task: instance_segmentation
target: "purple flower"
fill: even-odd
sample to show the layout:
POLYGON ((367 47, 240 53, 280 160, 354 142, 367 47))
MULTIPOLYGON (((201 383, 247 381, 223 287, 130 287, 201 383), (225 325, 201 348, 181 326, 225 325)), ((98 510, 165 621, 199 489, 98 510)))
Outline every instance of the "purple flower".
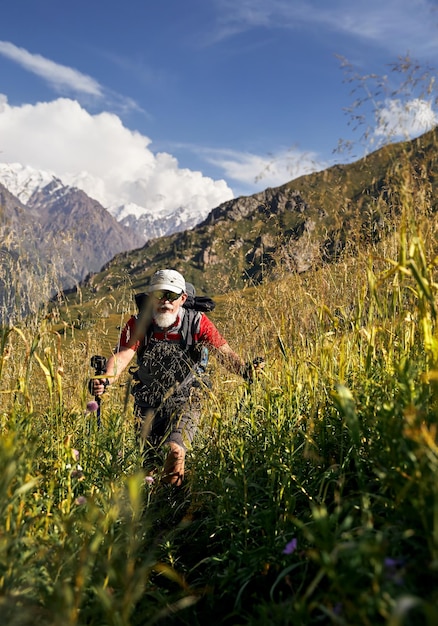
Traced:
POLYGON ((333 607, 333 612, 334 614, 339 616, 342 615, 343 611, 343 607, 342 603, 338 602, 333 607))
POLYGON ((153 476, 147 475, 149 476, 146 476, 144 480, 145 480, 146 483, 152 484, 154 483, 154 479, 153 476))
POLYGON ((294 538, 289 542, 287 543, 283 551, 283 554, 289 555, 293 553, 296 550, 297 546, 297 540, 298 539, 294 538))
POLYGON ((75 501, 75 504, 79 506, 82 505, 86 504, 87 500, 85 496, 78 496, 75 501))
POLYGON ((74 460, 78 461, 80 456, 80 452, 76 449, 72 449, 72 456, 74 460))
POLYGON ((396 584, 399 585, 403 584, 403 577, 402 575, 403 571, 403 567, 405 563, 405 559, 400 559, 388 557, 384 559, 384 569, 387 579, 390 580, 396 584))
POLYGON ((93 401, 88 402, 86 408, 87 408, 87 412, 96 412, 99 407, 99 406, 98 402, 93 400, 93 401))

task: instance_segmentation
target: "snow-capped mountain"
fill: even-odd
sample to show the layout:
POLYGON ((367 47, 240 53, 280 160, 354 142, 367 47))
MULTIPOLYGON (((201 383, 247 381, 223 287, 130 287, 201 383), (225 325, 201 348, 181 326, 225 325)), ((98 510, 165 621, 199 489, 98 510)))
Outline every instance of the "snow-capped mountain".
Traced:
POLYGON ((17 293, 33 303, 46 301, 56 292, 74 287, 90 274, 99 272, 108 262, 118 254, 142 248, 146 241, 193 227, 206 218, 205 198, 194 196, 190 206, 169 211, 170 197, 154 196, 154 211, 149 211, 132 202, 113 206, 109 209, 93 198, 77 185, 65 183, 52 172, 40 171, 18 163, 0 163, 0 251, 6 261, 6 266, 0 262, 0 319, 3 311, 7 310, 11 320, 17 293), (2 276, 25 276, 25 272, 37 280, 27 279, 14 289, 2 288, 2 276), (29 293, 31 283, 39 285, 37 293, 29 293), (10 266, 12 258, 21 268, 10 266))
POLYGON ((115 254, 141 247, 145 240, 136 232, 119 223, 106 209, 78 188, 66 186, 53 174, 34 170, 17 164, 0 164, 0 232, 3 249, 14 250, 21 259, 29 265, 40 264, 42 272, 52 268, 58 282, 63 288, 71 287, 83 279, 91 272, 99 271, 115 254), (35 250, 31 259, 27 254, 29 250, 35 250))
POLYGON ((24 204, 33 203, 32 196, 44 190, 45 194, 55 195, 58 199, 72 188, 82 189, 89 197, 99 201, 111 215, 123 226, 134 232, 136 236, 144 243, 148 240, 192 228, 205 219, 212 207, 206 207, 204 198, 199 198, 198 203, 195 197, 189 206, 180 206, 170 209, 168 200, 164 198, 155 199, 153 210, 132 202, 103 204, 99 197, 99 193, 93 193, 93 181, 83 173, 76 176, 69 176, 68 184, 61 180, 52 172, 42 171, 17 163, 0 163, 0 182, 15 196, 24 204))
POLYGON ((7 163, 0 163, 0 182, 23 204, 27 204, 34 192, 40 191, 50 184, 55 184, 52 188, 54 193, 57 189, 63 188, 62 182, 52 173, 41 171, 16 163, 11 164, 7 163))
POLYGON ((144 237, 145 241, 151 239, 169 235, 176 232, 180 232, 194 227, 205 218, 204 214, 187 207, 182 207, 169 213, 165 211, 155 212, 149 212, 135 204, 130 203, 121 206, 111 212, 121 224, 128 228, 140 233, 144 237))

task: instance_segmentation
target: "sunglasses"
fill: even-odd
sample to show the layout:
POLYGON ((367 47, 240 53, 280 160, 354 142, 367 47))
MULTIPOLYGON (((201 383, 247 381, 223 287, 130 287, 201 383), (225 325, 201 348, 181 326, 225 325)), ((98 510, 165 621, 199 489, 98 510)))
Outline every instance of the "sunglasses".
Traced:
POLYGON ((159 290, 153 292, 153 297, 158 300, 164 300, 172 302, 175 301, 180 298, 182 294, 178 294, 171 291, 159 290))

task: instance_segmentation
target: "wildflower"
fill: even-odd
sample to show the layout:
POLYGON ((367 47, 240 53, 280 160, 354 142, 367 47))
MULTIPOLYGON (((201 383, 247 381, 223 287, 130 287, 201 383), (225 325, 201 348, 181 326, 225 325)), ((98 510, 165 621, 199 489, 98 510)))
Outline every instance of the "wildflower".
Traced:
POLYGON ((74 460, 78 461, 80 454, 78 450, 76 449, 72 449, 71 453, 74 460))
POLYGON ((402 575, 403 571, 403 567, 405 563, 405 559, 400 559, 388 557, 384 559, 384 571, 386 575, 387 579, 393 582, 398 585, 403 585, 403 577, 402 575))
POLYGON ((97 401, 93 400, 93 401, 88 402, 86 408, 87 408, 87 412, 96 412, 99 407, 99 405, 97 401))
POLYGON ((72 470, 71 475, 71 477, 77 479, 78 481, 82 481, 84 479, 83 468, 78 463, 77 468, 77 469, 72 470))
POLYGON ((283 554, 289 555, 293 553, 296 550, 297 546, 297 540, 298 539, 294 538, 289 542, 287 543, 283 551, 283 554))
POLYGON ((149 475, 145 477, 145 482, 149 484, 153 484, 154 482, 154 477, 149 475))
POLYGON ((86 504, 87 500, 85 496, 78 496, 75 501, 75 504, 79 506, 86 504))
POLYGON ((333 612, 334 614, 339 616, 342 615, 343 611, 343 607, 342 603, 338 602, 333 607, 333 612))

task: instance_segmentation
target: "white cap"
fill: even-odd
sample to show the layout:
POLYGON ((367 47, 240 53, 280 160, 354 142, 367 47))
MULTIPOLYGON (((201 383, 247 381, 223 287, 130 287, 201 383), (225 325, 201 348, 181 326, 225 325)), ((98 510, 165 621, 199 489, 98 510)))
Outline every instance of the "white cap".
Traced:
POLYGON ((165 290, 180 294, 186 291, 185 279, 178 271, 170 269, 166 269, 164 270, 159 270, 152 276, 148 290, 149 293, 160 290, 165 290))

